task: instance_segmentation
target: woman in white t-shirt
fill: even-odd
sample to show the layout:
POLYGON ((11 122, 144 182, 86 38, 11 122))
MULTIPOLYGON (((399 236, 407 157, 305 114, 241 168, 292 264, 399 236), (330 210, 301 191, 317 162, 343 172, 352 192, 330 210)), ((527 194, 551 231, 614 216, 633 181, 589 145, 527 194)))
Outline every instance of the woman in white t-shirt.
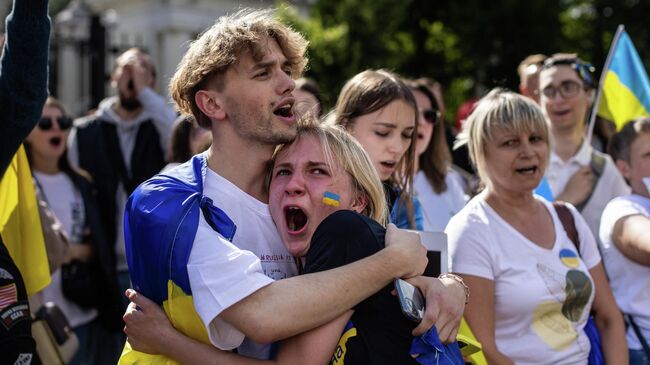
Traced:
MULTIPOLYGON (((613 137, 610 143, 609 151, 619 170, 632 187, 632 194, 616 198, 609 202, 603 212, 599 231, 603 257, 614 296, 621 311, 627 314, 637 326, 646 343, 650 340, 650 176, 650 118, 642 118, 626 124, 624 128, 613 137)), ((650 354, 646 354, 642 345, 643 340, 637 336, 632 325, 627 328, 627 338, 631 365, 650 365, 650 354)))
POLYGON ((451 219, 446 229, 452 258, 452 270, 464 278, 472 294, 472 299, 465 309, 465 318, 481 343, 488 362, 495 364, 587 364, 591 344, 583 329, 592 309, 602 339, 604 356, 608 364, 626 364, 627 360, 623 321, 609 289, 594 238, 584 220, 570 205, 580 240, 580 253, 567 236, 553 206, 546 201, 533 195, 533 191, 543 177, 549 158, 549 132, 542 111, 530 100, 517 94, 497 88, 482 99, 466 122, 461 138, 468 143, 470 155, 486 188, 451 219))
POLYGON ((416 172, 413 183, 415 194, 422 207, 423 227, 424 231, 443 231, 451 217, 460 211, 467 201, 467 197, 464 192, 460 182, 463 178, 451 169, 451 157, 445 137, 443 117, 438 107, 438 102, 426 83, 419 81, 410 81, 408 84, 417 102, 418 110, 418 126, 417 131, 415 167, 416 172))
POLYGON ((118 334, 122 326, 120 318, 119 294, 114 277, 111 249, 105 239, 93 197, 90 182, 68 164, 66 153, 66 142, 73 120, 66 116, 64 105, 50 96, 45 103, 40 121, 27 138, 25 144, 36 187, 42 198, 61 223, 62 230, 70 242, 67 255, 63 260, 63 265, 52 273, 52 283, 42 291, 42 299, 46 302, 54 302, 64 313, 80 342, 79 350, 70 364, 115 364, 120 346, 118 336, 110 333, 118 334))

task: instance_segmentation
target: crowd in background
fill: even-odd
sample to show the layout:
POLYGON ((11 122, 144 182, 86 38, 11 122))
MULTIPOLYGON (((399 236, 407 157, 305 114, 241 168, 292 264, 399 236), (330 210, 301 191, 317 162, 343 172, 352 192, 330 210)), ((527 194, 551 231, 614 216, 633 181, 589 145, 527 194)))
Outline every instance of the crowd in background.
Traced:
MULTIPOLYGON (((463 316, 478 341, 489 364, 584 363, 593 345, 584 330, 592 322, 600 334, 603 356, 608 364, 650 364, 647 342, 650 332, 650 118, 635 119, 617 132, 608 120, 597 119, 592 140, 587 139, 588 120, 598 86, 594 68, 575 54, 558 53, 551 56, 530 55, 519 66, 520 94, 498 88, 462 107, 455 126, 445 120, 444 87, 430 78, 408 79, 387 70, 362 70, 342 87, 334 109, 325 111, 317 83, 308 78, 299 78, 289 85, 292 111, 279 111, 347 132, 364 150, 385 192, 387 220, 400 228, 447 232, 452 271, 464 279, 471 295, 463 316), (553 197, 532 194, 544 179, 549 184, 553 197)), ((110 81, 115 95, 102 101, 96 111, 75 120, 62 103, 41 91, 27 107, 34 116, 24 115, 3 103, 2 112, 2 134, 13 143, 3 144, 3 170, 22 140, 31 170, 51 275, 51 284, 29 296, 32 314, 49 301, 58 305, 80 343, 70 364, 117 364, 126 339, 122 317, 130 301, 123 293, 131 287, 123 218, 129 197, 142 183, 162 172, 170 172, 212 147, 212 125, 189 114, 178 115, 173 106, 154 90, 157 74, 151 57, 135 47, 117 57, 110 81), (10 138, 7 133, 20 117, 32 130, 10 138)), ((9 25, 2 66, 3 93, 26 87, 3 81, 21 73, 22 61, 14 59, 23 46, 8 46, 31 41, 19 37, 9 25)), ((21 1, 36 9, 48 1, 21 1)), ((16 5, 13 17, 30 10, 16 5)), ((40 86, 28 86, 33 90, 45 91, 43 80, 40 86)), ((308 254, 298 249, 290 254, 297 257, 308 254)), ((365 214, 382 223, 379 215, 365 214)), ((9 308, 0 300, 0 312, 9 308)))

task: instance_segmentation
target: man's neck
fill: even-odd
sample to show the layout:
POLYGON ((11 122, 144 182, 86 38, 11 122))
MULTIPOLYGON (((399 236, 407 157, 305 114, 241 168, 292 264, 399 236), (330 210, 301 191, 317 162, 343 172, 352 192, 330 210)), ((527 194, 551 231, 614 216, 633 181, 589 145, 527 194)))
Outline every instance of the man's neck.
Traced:
POLYGON ((565 162, 577 154, 584 140, 584 128, 574 127, 576 128, 559 129, 551 127, 551 131, 553 138, 553 152, 557 155, 565 162))
POLYGON ((123 120, 125 121, 129 121, 134 119, 142 112, 143 108, 141 107, 138 108, 134 110, 130 111, 126 109, 121 106, 119 100, 114 104, 113 109, 118 116, 123 120))
POLYGON ((266 184, 267 167, 275 147, 256 143, 247 143, 238 138, 215 138, 213 134, 213 142, 208 152, 208 167, 215 172, 232 183, 243 191, 260 201, 264 203, 268 203, 268 194, 266 184))

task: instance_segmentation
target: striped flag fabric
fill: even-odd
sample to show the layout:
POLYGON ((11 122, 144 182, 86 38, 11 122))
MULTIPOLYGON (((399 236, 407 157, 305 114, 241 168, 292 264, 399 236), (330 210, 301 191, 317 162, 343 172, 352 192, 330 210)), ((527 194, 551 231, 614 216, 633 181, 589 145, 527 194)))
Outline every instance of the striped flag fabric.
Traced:
POLYGON ((16 283, 13 283, 0 287, 0 311, 1 311, 8 306, 13 303, 17 302, 17 288, 15 284, 16 283))
POLYGON ((601 90, 596 101, 597 105, 597 115, 614 122, 618 131, 622 128, 624 124, 633 119, 639 117, 650 116, 650 83, 647 72, 631 39, 622 25, 619 25, 615 36, 601 76, 601 90))

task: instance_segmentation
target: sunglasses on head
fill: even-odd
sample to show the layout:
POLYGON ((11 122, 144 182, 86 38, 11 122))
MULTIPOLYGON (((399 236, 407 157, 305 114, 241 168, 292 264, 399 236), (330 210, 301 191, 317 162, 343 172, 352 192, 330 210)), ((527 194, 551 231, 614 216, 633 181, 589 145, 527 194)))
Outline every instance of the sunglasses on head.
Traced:
POLYGON ((426 120, 430 123, 434 124, 438 122, 440 120, 441 116, 441 112, 436 109, 433 108, 429 109, 424 109, 420 110, 420 111, 426 120))
POLYGON ((50 130, 53 126, 52 120, 56 120, 60 130, 65 130, 72 128, 73 121, 71 118, 67 117, 49 118, 51 117, 42 117, 38 123, 38 127, 42 130, 50 130))

